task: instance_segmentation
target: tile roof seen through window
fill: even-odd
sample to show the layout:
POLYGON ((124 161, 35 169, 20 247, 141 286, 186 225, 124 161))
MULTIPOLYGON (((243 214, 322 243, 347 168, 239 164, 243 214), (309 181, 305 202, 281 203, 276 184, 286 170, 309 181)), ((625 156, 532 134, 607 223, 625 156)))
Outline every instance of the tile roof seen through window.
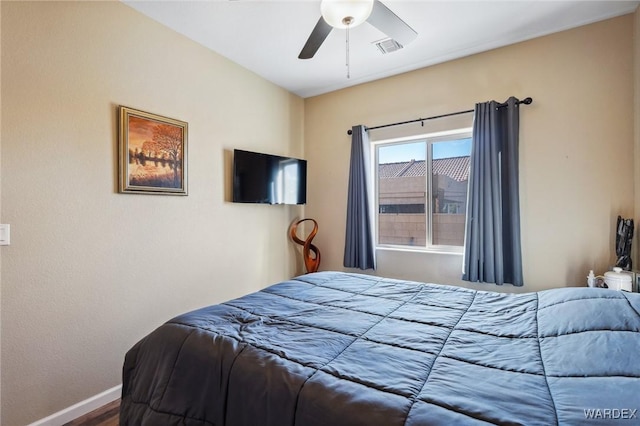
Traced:
MULTIPOLYGON (((470 160, 470 156, 455 157, 438 159, 433 160, 433 175, 445 175, 455 180, 460 182, 468 180, 470 160)), ((391 163, 385 163, 379 164, 379 178, 407 177, 424 176, 426 172, 425 160, 411 160, 411 161, 391 163)))

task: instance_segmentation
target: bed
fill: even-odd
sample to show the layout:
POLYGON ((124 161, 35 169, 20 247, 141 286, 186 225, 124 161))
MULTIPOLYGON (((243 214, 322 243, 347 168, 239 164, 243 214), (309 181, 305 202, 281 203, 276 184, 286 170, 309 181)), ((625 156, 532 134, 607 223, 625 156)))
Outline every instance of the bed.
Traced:
POLYGON ((124 358, 120 425, 385 425, 555 425, 609 424, 615 418, 640 422, 640 308, 640 294, 593 288, 564 288, 524 294, 504 294, 339 272, 319 272, 294 278, 237 299, 181 315, 165 323, 132 347, 124 358))

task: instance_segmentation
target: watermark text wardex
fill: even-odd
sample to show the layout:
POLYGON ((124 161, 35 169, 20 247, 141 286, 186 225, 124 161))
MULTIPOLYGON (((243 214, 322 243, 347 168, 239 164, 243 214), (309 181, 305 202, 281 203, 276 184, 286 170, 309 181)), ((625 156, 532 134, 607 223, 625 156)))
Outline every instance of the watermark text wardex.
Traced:
POLYGON ((594 408, 590 409, 584 409, 584 415, 586 419, 601 419, 622 420, 626 420, 637 419, 637 409, 621 408, 594 408))

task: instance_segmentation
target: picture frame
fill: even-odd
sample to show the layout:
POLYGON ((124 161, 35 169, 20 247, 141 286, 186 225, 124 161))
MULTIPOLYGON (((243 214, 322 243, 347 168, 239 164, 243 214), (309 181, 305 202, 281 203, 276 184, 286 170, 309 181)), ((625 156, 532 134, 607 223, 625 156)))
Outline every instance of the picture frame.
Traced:
POLYGON ((178 195, 188 195, 187 184, 188 154, 188 123, 178 120, 120 105, 119 110, 119 193, 178 195))

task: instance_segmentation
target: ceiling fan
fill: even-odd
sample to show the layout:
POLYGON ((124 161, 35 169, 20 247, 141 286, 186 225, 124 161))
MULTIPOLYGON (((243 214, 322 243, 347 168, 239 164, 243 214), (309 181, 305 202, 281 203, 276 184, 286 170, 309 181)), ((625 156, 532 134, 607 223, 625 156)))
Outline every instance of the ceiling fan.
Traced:
POLYGON ((366 21, 372 25, 402 46, 406 46, 417 37, 417 32, 408 25, 379 0, 321 0, 321 15, 298 57, 300 59, 309 59, 313 57, 333 28, 346 29, 348 30, 357 26, 366 21))

